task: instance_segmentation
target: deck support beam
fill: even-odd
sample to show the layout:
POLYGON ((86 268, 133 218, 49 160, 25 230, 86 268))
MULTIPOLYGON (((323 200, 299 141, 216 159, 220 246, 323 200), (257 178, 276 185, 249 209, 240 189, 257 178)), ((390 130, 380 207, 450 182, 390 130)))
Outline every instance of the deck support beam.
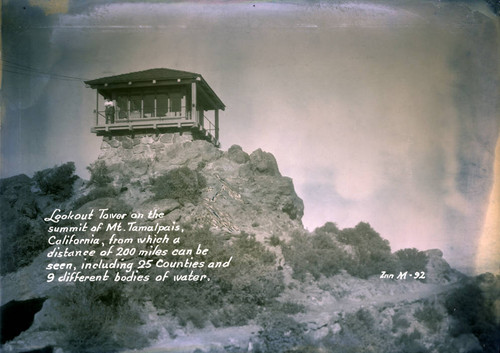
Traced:
POLYGON ((197 109, 197 86, 196 82, 192 82, 191 85, 191 103, 192 107, 191 108, 192 114, 192 118, 194 118, 195 122, 199 123, 199 115, 197 109))
POLYGON ((215 126, 215 136, 214 136, 217 142, 219 139, 219 111, 217 108, 215 111, 215 116, 214 120, 215 126))
POLYGON ((99 108, 99 93, 96 89, 96 125, 98 125, 99 108))

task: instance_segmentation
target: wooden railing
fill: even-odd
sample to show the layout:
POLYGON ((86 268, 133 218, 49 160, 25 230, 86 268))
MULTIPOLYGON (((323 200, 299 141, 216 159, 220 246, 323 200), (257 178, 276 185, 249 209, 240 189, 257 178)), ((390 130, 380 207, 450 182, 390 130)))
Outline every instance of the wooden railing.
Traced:
POLYGON ((190 112, 186 112, 185 107, 182 107, 181 111, 171 112, 167 112, 165 116, 152 116, 149 114, 144 114, 137 111, 133 112, 125 111, 115 111, 113 121, 106 123, 106 114, 105 110, 96 112, 96 119, 95 124, 96 126, 123 122, 132 122, 154 120, 162 120, 181 119, 183 118, 188 119, 192 118, 190 112))
POLYGON ((218 126, 205 115, 200 113, 198 118, 194 119, 190 111, 183 110, 183 115, 180 115, 181 112, 171 112, 167 113, 167 116, 157 117, 139 117, 141 116, 131 118, 131 114, 127 114, 125 118, 119 118, 119 113, 114 113, 114 121, 106 123, 106 115, 105 111, 96 111, 96 121, 92 132, 101 131, 114 131, 138 128, 157 128, 157 126, 169 127, 194 126, 198 127, 200 131, 209 136, 214 143, 218 143, 218 126))

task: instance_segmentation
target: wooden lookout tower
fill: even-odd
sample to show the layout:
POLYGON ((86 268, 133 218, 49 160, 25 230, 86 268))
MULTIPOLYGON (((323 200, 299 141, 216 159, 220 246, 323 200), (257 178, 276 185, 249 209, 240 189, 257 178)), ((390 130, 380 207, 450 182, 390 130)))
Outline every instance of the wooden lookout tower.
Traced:
POLYGON ((90 130, 100 136, 107 136, 130 135, 148 133, 161 133, 190 131, 194 138, 207 140, 219 147, 219 110, 224 110, 225 106, 219 98, 200 74, 190 72, 159 68, 84 81, 87 85, 96 90, 95 124, 90 130))

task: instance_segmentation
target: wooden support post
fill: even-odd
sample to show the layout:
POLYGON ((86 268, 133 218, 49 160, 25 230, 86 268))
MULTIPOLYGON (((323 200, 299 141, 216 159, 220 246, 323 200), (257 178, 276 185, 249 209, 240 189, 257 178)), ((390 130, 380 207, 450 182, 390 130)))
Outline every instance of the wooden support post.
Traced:
POLYGON ((99 113, 98 108, 99 110, 99 103, 98 105, 99 100, 98 96, 99 94, 97 90, 96 91, 96 127, 98 124, 98 119, 99 113))
POLYGON ((187 119, 186 108, 186 95, 183 93, 181 100, 181 116, 185 117, 185 119, 187 119))
POLYGON ((215 126, 215 138, 217 142, 219 139, 219 111, 217 108, 215 111, 215 122, 214 120, 215 126))
POLYGON ((117 101, 117 97, 116 93, 112 93, 112 99, 114 111, 113 123, 118 122, 118 110, 117 101))
POLYGON ((196 82, 192 82, 191 87, 191 101, 192 105, 191 109, 192 113, 192 118, 194 117, 196 122, 199 123, 199 116, 197 112, 197 87, 196 82))

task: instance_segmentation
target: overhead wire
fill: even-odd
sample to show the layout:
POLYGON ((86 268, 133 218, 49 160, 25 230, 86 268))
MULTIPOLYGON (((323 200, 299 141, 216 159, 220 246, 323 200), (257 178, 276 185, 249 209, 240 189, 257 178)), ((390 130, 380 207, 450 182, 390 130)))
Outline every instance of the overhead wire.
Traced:
POLYGON ((11 73, 15 74, 32 76, 33 75, 49 76, 50 77, 56 79, 68 81, 79 81, 79 82, 87 80, 86 78, 72 76, 45 71, 32 67, 25 65, 19 64, 2 58, 1 60, 4 64, 2 68, 2 71, 11 73))

